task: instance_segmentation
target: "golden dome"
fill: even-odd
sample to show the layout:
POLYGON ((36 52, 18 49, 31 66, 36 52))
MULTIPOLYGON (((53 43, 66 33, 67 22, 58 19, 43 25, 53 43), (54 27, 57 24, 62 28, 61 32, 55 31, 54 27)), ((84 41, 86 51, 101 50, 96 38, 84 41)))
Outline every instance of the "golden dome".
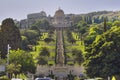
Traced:
POLYGON ((64 15, 64 11, 60 9, 55 12, 55 17, 65 16, 64 15))

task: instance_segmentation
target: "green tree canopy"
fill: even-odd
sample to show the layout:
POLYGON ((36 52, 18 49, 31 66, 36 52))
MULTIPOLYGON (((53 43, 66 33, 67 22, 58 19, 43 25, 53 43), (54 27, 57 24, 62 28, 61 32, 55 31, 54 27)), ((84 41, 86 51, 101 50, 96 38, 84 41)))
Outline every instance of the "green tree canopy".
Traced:
POLYGON ((91 45, 86 48, 86 52, 84 56, 85 60, 85 66, 86 74, 90 77, 105 77, 109 76, 116 75, 120 74, 120 69, 119 71, 120 63, 119 65, 120 61, 120 41, 119 43, 120 39, 120 27, 112 27, 112 28, 103 34, 102 35, 98 35, 95 40, 91 45))
POLYGON ((10 76, 8 77, 12 78, 12 74, 18 75, 16 74, 20 73, 21 65, 19 64, 14 64, 12 63, 7 66, 7 70, 10 76))
POLYGON ((37 22, 34 24, 39 30, 43 29, 46 30, 50 29, 51 26, 50 25, 48 21, 44 19, 42 20, 41 20, 37 22))
POLYGON ((26 37, 28 41, 29 44, 36 44, 36 43, 39 38, 39 33, 35 30, 25 30, 21 32, 21 35, 26 37))
POLYGON ((84 60, 83 56, 83 52, 82 51, 77 49, 73 49, 72 51, 73 57, 74 55, 74 59, 80 66, 82 64, 84 60))
POLYGON ((33 39, 39 36, 39 33, 34 30, 25 30, 21 33, 24 37, 25 35, 28 39, 29 40, 33 39))
POLYGON ((1 27, 1 32, 2 36, 1 40, 2 42, 0 44, 2 45, 1 48, 1 57, 4 58, 6 57, 7 51, 7 45, 10 44, 11 48, 11 49, 16 50, 19 48, 21 48, 21 36, 19 30, 16 26, 13 20, 14 19, 8 18, 4 20, 3 21, 1 27))
POLYGON ((51 41, 55 41, 51 38, 46 38, 43 40, 47 43, 50 43, 51 41))
POLYGON ((92 44, 96 37, 98 35, 102 34, 103 31, 97 26, 94 25, 93 24, 89 30, 88 34, 85 39, 85 41, 84 41, 86 45, 92 44))
POLYGON ((29 42, 27 37, 25 36, 21 36, 22 38, 22 48, 23 50, 27 50, 28 48, 28 46, 29 42))
POLYGON ((10 51, 10 57, 9 55, 10 59, 10 64, 20 64, 21 66, 21 67, 20 71, 25 73, 29 72, 34 73, 35 71, 35 67, 36 69, 35 64, 33 58, 31 54, 22 50, 16 50, 18 51, 12 50, 14 51, 10 51))
POLYGON ((84 34, 86 32, 87 28, 87 23, 84 21, 79 21, 77 24, 78 29, 81 34, 84 34))
POLYGON ((44 65, 48 64, 48 62, 46 58, 44 57, 39 57, 37 63, 40 65, 44 65))
POLYGON ((120 27, 120 21, 114 21, 113 23, 113 27, 114 26, 120 27))
POLYGON ((44 46, 39 54, 39 56, 48 56, 49 58, 50 54, 49 49, 45 47, 44 46))

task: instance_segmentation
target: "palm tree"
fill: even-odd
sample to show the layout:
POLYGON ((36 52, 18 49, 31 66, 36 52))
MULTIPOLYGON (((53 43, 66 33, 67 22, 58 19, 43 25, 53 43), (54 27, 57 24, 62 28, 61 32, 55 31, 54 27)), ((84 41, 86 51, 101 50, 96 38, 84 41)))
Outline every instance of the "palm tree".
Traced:
POLYGON ((12 78, 12 74, 15 74, 16 77, 19 72, 20 72, 21 66, 20 64, 14 64, 12 63, 7 66, 7 70, 9 74, 9 78, 12 78))

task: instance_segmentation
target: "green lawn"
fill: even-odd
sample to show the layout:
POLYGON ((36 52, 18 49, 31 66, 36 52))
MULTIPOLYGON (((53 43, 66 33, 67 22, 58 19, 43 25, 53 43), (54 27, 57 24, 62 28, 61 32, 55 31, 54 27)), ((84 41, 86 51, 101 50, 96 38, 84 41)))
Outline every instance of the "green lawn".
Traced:
MULTIPOLYGON (((43 47, 47 47, 49 49, 50 53, 50 58, 49 56, 50 61, 49 59, 48 64, 55 64, 55 60, 54 62, 55 58, 55 54, 56 42, 51 42, 49 44, 44 42, 44 39, 48 37, 48 33, 43 33, 45 34, 41 37, 43 38, 38 41, 38 45, 36 45, 36 51, 34 51, 35 50, 35 46, 33 47, 33 51, 32 52, 30 52, 33 56, 33 57, 35 60, 36 63, 38 61, 36 59, 42 48, 43 47)), ((73 36, 76 41, 77 42, 73 44, 68 42, 67 39, 67 37, 64 31, 64 36, 65 50, 67 51, 66 55, 67 53, 67 57, 68 55, 70 59, 73 59, 73 56, 71 52, 73 49, 77 49, 83 51, 84 51, 84 45, 83 41, 78 40, 78 37, 76 37, 77 35, 77 33, 73 32, 72 33, 73 36)), ((56 41, 56 34, 54 34, 53 37, 54 40, 56 41)), ((68 64, 72 64, 73 62, 74 61, 69 61, 68 64)))
MULTIPOLYGON (((50 42, 49 44, 44 42, 44 39, 48 37, 48 33, 44 33, 44 34, 38 42, 38 45, 37 45, 33 47, 33 51, 29 53, 31 53, 32 54, 35 61, 36 63, 37 61, 37 59, 36 59, 40 52, 42 48, 43 47, 47 47, 49 49, 50 53, 50 57, 49 58, 51 59, 55 57, 55 48, 56 42, 50 42), (36 46, 36 50, 35 52, 35 48, 36 46)), ((52 60, 48 61, 48 65, 49 63, 52 64, 50 63, 55 64, 53 60, 54 60, 54 59, 51 61, 52 60)), ((56 37, 57 36, 53 36, 54 40, 56 37)))
MULTIPOLYGON (((67 51, 66 55, 67 53, 67 57, 68 55, 70 59, 73 59, 73 56, 71 51, 74 49, 75 49, 79 50, 84 51, 85 46, 84 48, 84 42, 79 40, 78 38, 78 34, 74 32, 72 32, 72 35, 73 37, 76 41, 77 42, 73 44, 68 42, 67 39, 67 37, 64 31, 64 36, 65 34, 64 38, 65 42, 64 40, 66 46, 65 47, 66 49, 65 50, 67 51), (77 37, 76 38, 76 36, 77 36, 77 37)), ((67 64, 73 64, 73 61, 68 61, 67 64)))

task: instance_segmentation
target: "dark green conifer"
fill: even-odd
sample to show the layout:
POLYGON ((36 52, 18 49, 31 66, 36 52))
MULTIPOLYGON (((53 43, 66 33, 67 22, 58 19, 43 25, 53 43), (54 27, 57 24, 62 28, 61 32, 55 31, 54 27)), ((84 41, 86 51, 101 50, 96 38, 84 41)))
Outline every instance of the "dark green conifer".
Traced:
POLYGON ((7 51, 7 45, 9 44, 11 47, 11 49, 16 50, 21 47, 21 38, 19 30, 15 25, 13 19, 9 18, 5 19, 2 23, 1 28, 1 35, 0 36, 2 37, 1 40, 2 42, 0 44, 2 46, 1 51, 1 57, 4 58, 6 57, 7 51))
POLYGON ((105 16, 104 21, 104 32, 108 31, 107 30, 106 18, 105 16))

